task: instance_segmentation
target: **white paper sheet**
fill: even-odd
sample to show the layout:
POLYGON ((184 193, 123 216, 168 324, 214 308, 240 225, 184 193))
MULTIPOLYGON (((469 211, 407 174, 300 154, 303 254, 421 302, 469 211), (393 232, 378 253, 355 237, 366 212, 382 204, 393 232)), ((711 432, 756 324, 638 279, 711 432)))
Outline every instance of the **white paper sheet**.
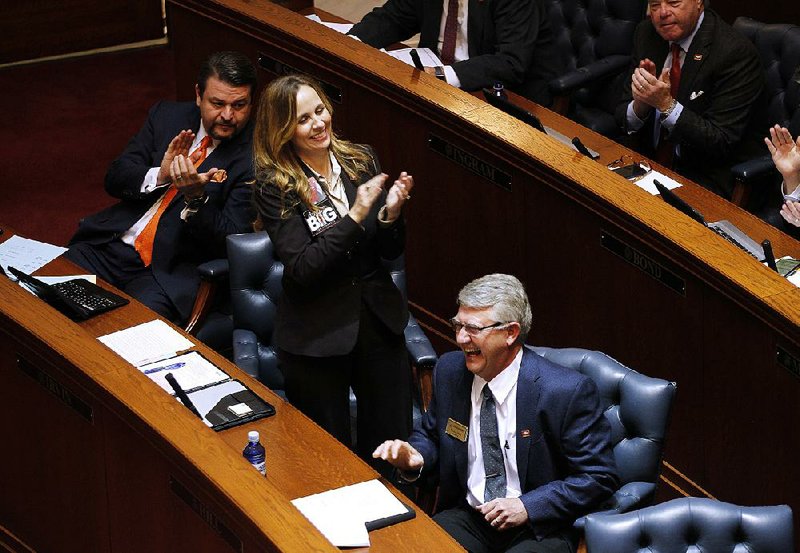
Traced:
POLYGON ((161 320, 154 320, 105 335, 97 338, 128 362, 137 367, 174 356, 179 352, 191 348, 194 344, 161 320))
POLYGON ((322 21, 317 14, 312 14, 305 17, 311 20, 321 24, 338 32, 343 34, 347 34, 354 25, 351 23, 334 23, 322 21))
POLYGON ((47 284, 52 285, 71 280, 76 279, 84 279, 96 285, 96 275, 88 274, 83 274, 81 275, 55 276, 41 276, 37 275, 36 278, 43 282, 47 284))
POLYGON ((5 272, 10 265, 26 273, 30 274, 64 253, 68 249, 58 246, 25 238, 16 235, 11 237, 0 245, 0 264, 5 272))
POLYGON ((361 547, 369 545, 369 539, 365 524, 367 522, 401 514, 408 510, 379 480, 371 480, 292 500, 295 506, 336 547, 361 547))
POLYGON ((416 50, 424 67, 435 67, 444 65, 436 54, 428 48, 405 48, 401 49, 386 51, 387 54, 409 65, 415 66, 410 54, 412 50, 416 50))
POLYGON ((138 367, 142 372, 167 392, 174 395, 174 390, 166 380, 166 375, 171 373, 184 391, 189 392, 201 387, 226 380, 230 377, 215 365, 206 359, 199 352, 193 351, 188 353, 138 367))
POLYGON ((663 174, 662 174, 654 170, 634 183, 639 187, 654 195, 658 195, 659 193, 653 181, 657 180, 669 190, 682 186, 680 183, 663 174))

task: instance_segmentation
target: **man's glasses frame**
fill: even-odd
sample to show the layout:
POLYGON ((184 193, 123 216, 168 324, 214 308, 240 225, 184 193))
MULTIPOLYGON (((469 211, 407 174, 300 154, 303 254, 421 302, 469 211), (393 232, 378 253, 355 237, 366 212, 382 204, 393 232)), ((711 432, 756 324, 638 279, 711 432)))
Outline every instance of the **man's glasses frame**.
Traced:
POLYGON ((462 327, 469 336, 477 336, 486 330, 495 329, 499 329, 512 323, 506 322, 496 322, 483 326, 478 326, 461 322, 454 318, 453 318, 448 322, 456 335, 461 331, 462 327))

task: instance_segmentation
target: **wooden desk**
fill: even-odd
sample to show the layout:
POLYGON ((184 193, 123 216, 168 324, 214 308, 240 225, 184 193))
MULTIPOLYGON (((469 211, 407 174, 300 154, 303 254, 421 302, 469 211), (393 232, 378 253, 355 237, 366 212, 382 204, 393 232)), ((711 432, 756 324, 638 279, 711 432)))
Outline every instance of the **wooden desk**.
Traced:
MULTIPOLYGON (((336 551, 288 500, 377 477, 377 473, 289 404, 200 343, 195 348, 233 377, 241 380, 277 408, 276 416, 215 433, 154 383, 95 339, 99 335, 156 318, 155 314, 137 302, 78 324, 74 323, 6 278, 0 278, 0 418, 2 422, 3 454, 0 458, 0 543, 13 544, 11 551, 27 551, 19 543, 40 552, 167 551, 217 552, 278 551, 287 552, 336 551), (267 453, 267 478, 263 477, 240 456, 250 430, 259 430, 267 453)), ((371 551, 459 551, 463 550, 424 513, 418 511, 415 519, 370 533, 371 551)), ((41 270, 41 274, 75 274, 74 268, 60 258, 41 270)), ((12 234, 7 228, 0 241, 12 234)))
MULTIPOLYGON (((539 107, 534 109, 547 124, 601 152, 599 164, 470 96, 360 43, 260 0, 168 0, 167 7, 176 59, 179 96, 190 90, 195 75, 184 72, 213 49, 234 48, 263 61, 262 84, 279 72, 298 70, 310 73, 338 90, 333 124, 344 137, 374 145, 388 174, 409 170, 418 182, 406 211, 408 226, 407 268, 409 296, 413 311, 442 349, 452 347, 446 320, 454 314, 457 290, 471 278, 497 271, 516 274, 526 285, 535 311, 531 343, 600 349, 643 373, 678 381, 678 393, 666 451, 665 477, 686 493, 701 495, 705 492, 730 502, 746 504, 789 503, 800 513, 800 477, 794 469, 800 452, 800 379, 800 290, 728 243, 649 194, 608 171, 604 165, 625 152, 624 148, 539 107)), ((687 183, 677 192, 711 220, 727 218, 758 241, 769 237, 777 255, 800 255, 800 244, 694 184, 687 183)))

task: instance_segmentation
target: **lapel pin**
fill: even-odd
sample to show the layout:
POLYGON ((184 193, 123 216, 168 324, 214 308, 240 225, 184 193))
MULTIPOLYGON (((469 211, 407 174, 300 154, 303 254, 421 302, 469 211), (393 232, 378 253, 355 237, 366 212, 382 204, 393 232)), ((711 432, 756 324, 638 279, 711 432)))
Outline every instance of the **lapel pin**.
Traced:
POLYGON ((520 434, 521 438, 529 438, 531 434, 531 433, 530 429, 524 429, 520 431, 520 434))

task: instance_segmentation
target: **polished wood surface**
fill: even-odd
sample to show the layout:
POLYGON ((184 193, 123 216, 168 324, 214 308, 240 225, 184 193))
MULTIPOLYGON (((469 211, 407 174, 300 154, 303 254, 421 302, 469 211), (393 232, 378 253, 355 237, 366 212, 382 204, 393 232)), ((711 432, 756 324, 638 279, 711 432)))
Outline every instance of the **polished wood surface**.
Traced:
MULTIPOLYGON (((489 272, 513 272, 526 284, 535 311, 530 342, 558 347, 574 346, 597 349, 646 374, 675 380, 679 387, 666 450, 670 478, 689 494, 707 494, 741 504, 789 503, 800 510, 800 480, 792 462, 800 453, 800 436, 791 429, 800 426, 800 379, 776 361, 778 350, 800 358, 800 290, 729 243, 604 167, 629 150, 540 107, 527 105, 550 126, 602 153, 595 162, 491 107, 478 97, 464 93, 358 42, 261 0, 168 0, 177 66, 188 66, 211 49, 234 47, 263 62, 262 82, 292 69, 307 72, 341 92, 341 100, 335 103, 334 126, 343 137, 375 146, 387 174, 410 171, 418 182, 405 214, 408 222, 407 262, 409 298, 414 313, 442 350, 453 347, 446 321, 456 310, 454 297, 466 281, 489 272), (510 176, 510 186, 501 186, 481 175, 494 171, 510 176), (213 33, 217 42, 202 45, 193 37, 213 33), (675 288, 663 284, 669 274, 677 281, 675 288), (442 153, 432 146, 437 139, 444 142, 442 153), (779 474, 780 485, 770 481, 769 474, 779 474)), ((684 180, 677 192, 711 221, 727 218, 758 242, 769 237, 777 255, 800 256, 800 243, 696 185, 684 180)), ((178 75, 178 91, 191 91, 190 78, 178 75)))
MULTIPOLYGON (((372 469, 286 402, 197 341, 195 349, 277 407, 275 416, 219 432, 207 428, 181 404, 95 339, 100 335, 156 318, 155 314, 136 302, 81 323, 74 323, 6 278, 2 278, 0 316, 0 417, 3 421, 4 454, 0 463, 2 539, 12 535, 36 551, 287 551, 336 551, 290 503, 291 499, 378 477, 372 469), (263 477, 240 456, 250 430, 259 430, 267 452, 267 478, 263 477)), ((415 519, 370 533, 371 551, 457 551, 462 550, 432 521, 419 510, 415 519)), ((74 274, 74 267, 58 259, 36 273, 41 274, 74 274)), ((7 228, 0 241, 13 234, 7 228)))

